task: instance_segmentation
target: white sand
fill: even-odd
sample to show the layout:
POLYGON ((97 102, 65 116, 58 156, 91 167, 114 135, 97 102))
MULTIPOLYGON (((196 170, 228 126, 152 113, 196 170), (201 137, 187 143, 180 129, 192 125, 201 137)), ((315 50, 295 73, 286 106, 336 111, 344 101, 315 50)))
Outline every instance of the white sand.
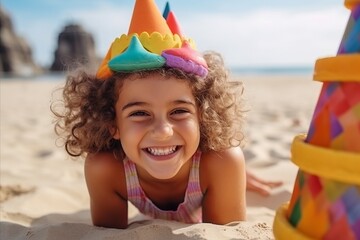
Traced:
POLYGON ((250 109, 247 129, 248 141, 244 149, 249 168, 257 175, 270 180, 283 180, 285 185, 273 191, 270 197, 266 198, 251 192, 247 194, 248 212, 248 221, 222 226, 202 223, 193 225, 159 220, 144 220, 135 208, 131 208, 129 216, 133 222, 127 230, 107 229, 92 226, 89 209, 89 199, 83 175, 83 160, 73 161, 66 154, 64 150, 56 145, 56 137, 53 131, 52 116, 49 109, 53 90, 62 84, 58 81, 35 81, 25 80, 1 81, 0 144, 1 169, 0 174, 0 239, 149 239, 273 239, 272 223, 276 209, 290 198, 297 169, 289 160, 291 140, 297 134, 306 132, 322 85, 311 80, 311 76, 280 76, 276 77, 252 76, 244 76, 240 78, 245 82, 245 91, 250 109))

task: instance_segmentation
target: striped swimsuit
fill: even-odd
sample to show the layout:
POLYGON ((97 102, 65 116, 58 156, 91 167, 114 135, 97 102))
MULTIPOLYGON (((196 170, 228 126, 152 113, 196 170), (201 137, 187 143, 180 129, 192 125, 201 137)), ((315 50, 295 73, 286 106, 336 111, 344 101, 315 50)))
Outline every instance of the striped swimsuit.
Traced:
POLYGON ((126 180, 128 199, 140 212, 150 217, 158 219, 173 220, 186 223, 198 223, 202 221, 201 210, 201 205, 203 197, 203 194, 200 187, 199 174, 199 169, 201 152, 197 151, 192 158, 192 166, 190 172, 189 179, 184 200, 175 211, 171 210, 161 210, 147 197, 140 185, 139 182, 135 165, 133 162, 126 158, 124 160, 124 165, 126 180))

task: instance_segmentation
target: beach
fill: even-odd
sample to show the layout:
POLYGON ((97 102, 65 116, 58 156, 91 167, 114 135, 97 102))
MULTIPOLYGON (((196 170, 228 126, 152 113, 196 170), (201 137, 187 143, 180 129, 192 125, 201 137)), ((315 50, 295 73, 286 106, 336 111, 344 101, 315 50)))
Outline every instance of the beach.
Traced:
POLYGON ((92 226, 89 208, 89 199, 83 173, 83 159, 73 159, 68 156, 54 132, 54 119, 50 109, 51 102, 60 98, 61 92, 55 90, 60 88, 65 81, 58 80, 49 80, 13 79, 0 81, 0 193, 0 239, 154 239, 273 239, 272 227, 275 211, 283 204, 290 200, 296 175, 298 168, 290 160, 290 149, 292 140, 296 135, 307 132, 322 84, 312 80, 311 74, 280 75, 240 75, 231 77, 244 82, 244 95, 247 119, 245 129, 246 141, 243 148, 248 169, 261 178, 271 180, 280 180, 285 183, 272 191, 270 196, 264 197, 254 192, 247 192, 247 222, 236 222, 223 226, 207 223, 191 224, 149 219, 139 214, 133 206, 129 208, 130 227, 124 230, 100 228, 92 226))

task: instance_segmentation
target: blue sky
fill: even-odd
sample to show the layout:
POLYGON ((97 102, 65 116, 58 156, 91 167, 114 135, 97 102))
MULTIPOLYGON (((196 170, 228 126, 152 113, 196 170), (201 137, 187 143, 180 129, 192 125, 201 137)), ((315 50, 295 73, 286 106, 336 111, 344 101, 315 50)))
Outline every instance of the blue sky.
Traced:
MULTIPOLYGON (((298 1, 284 0, 174 0, 169 2, 178 19, 185 35, 192 38, 196 41, 199 50, 214 50, 220 52, 224 57, 226 64, 232 67, 238 66, 243 67, 300 66, 312 66, 317 58, 335 55, 350 13, 343 5, 343 0, 304 0, 298 1)), ((33 55, 37 63, 47 66, 51 64, 56 46, 58 34, 67 23, 79 23, 94 36, 97 52, 101 57, 105 54, 110 44, 117 36, 127 32, 135 0, 6 0, 1 0, 0 3, 12 18, 15 30, 20 35, 26 38, 33 50, 33 55)), ((161 12, 167 0, 155 0, 161 12)))

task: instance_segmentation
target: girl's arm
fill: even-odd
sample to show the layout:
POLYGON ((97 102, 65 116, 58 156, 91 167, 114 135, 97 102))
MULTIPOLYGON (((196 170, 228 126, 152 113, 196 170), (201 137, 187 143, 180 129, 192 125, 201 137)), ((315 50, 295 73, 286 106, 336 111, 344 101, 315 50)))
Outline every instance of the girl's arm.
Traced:
POLYGON ((203 202, 203 222, 208 222, 216 224, 226 224, 235 221, 241 221, 246 219, 246 200, 245 196, 246 188, 246 174, 244 157, 242 151, 239 147, 235 147, 222 152, 213 152, 205 153, 200 165, 200 177, 205 187, 205 194, 203 202))
POLYGON ((112 228, 126 228, 128 224, 128 212, 126 186, 122 161, 117 160, 111 153, 99 153, 97 154, 89 154, 85 161, 85 177, 90 197, 91 213, 93 225, 112 228))

